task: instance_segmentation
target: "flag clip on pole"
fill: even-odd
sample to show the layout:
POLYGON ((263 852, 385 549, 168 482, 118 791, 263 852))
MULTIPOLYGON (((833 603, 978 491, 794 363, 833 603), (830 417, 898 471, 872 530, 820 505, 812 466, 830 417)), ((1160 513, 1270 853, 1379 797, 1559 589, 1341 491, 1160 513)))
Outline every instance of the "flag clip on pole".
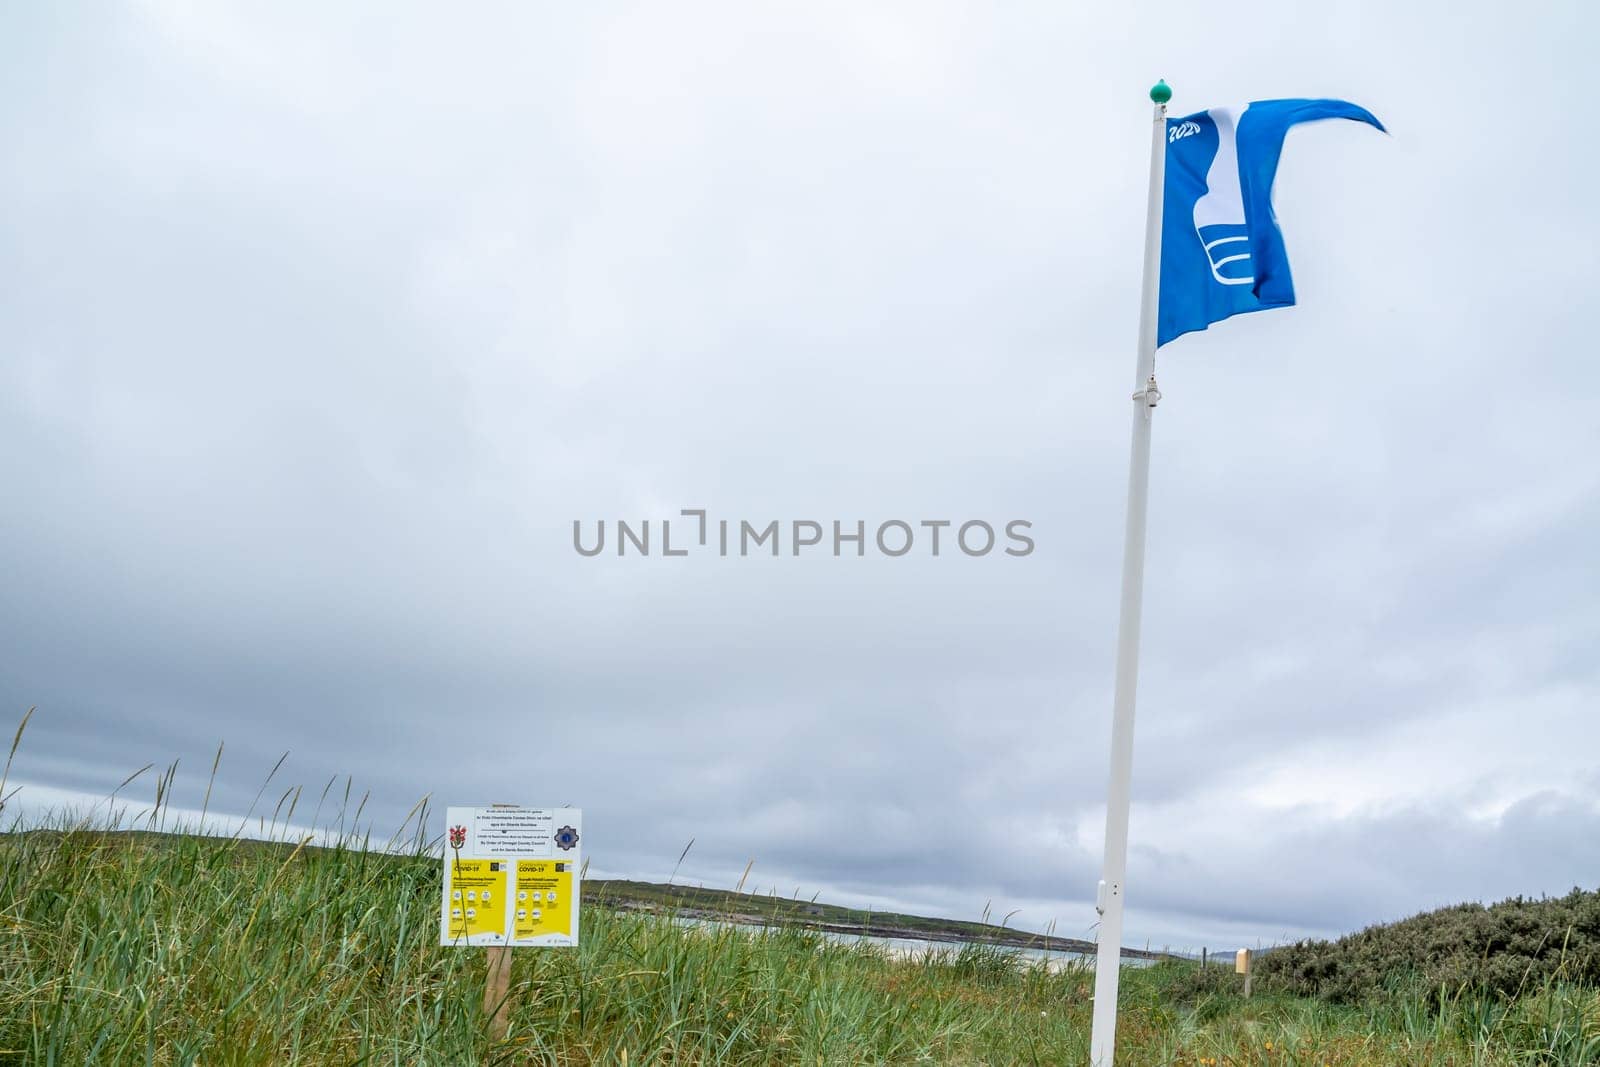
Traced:
POLYGON ((1163 80, 1149 91, 1153 104, 1151 156, 1135 388, 1119 626, 1102 880, 1097 889, 1096 909, 1100 916, 1090 1050, 1091 1067, 1113 1067, 1117 1003, 1120 972, 1136 685, 1141 612, 1152 415, 1161 396, 1153 373, 1157 331, 1166 141, 1166 106, 1172 92, 1163 80))

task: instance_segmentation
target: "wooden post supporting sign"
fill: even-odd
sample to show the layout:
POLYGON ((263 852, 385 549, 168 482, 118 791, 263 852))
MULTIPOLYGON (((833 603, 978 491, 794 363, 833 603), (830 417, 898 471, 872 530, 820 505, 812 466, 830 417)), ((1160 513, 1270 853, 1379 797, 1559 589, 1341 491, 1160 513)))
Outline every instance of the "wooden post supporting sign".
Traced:
POLYGON ((489 1033, 492 1041, 497 1042, 503 1041, 507 1033, 511 1005, 509 983, 511 970, 512 950, 509 945, 486 946, 486 981, 483 1006, 485 1015, 490 1020, 489 1033))

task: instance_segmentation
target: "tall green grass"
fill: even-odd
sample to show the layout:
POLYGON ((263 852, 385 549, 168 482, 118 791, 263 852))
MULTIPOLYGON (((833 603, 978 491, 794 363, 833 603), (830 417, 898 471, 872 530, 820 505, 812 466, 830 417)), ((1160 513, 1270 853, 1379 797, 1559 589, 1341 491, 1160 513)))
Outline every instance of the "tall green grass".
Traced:
POLYGON ((801 931, 690 927, 663 915, 613 914, 600 899, 588 901, 581 949, 515 952, 511 1028, 504 1043, 491 1047, 482 1010, 484 953, 438 946, 439 860, 427 855, 388 855, 347 847, 265 847, 254 842, 192 836, 162 837, 66 827, 10 834, 1 845, 0 1056, 27 1063, 506 1063, 677 1062, 974 1062, 1003 1047, 1049 1063, 1081 1045, 1083 985, 1078 976, 1020 972, 999 950, 968 948, 896 963, 875 949, 835 944, 801 931))
MULTIPOLYGON (((0 1064, 246 1064, 1079 1064, 1086 1063, 1092 977, 1085 969, 1025 963, 1008 949, 972 945, 901 959, 867 943, 843 944, 803 930, 686 923, 609 907, 603 892, 586 897, 581 948, 515 951, 509 1032, 491 1042, 483 1006, 485 952, 438 945, 441 862, 421 805, 383 848, 355 828, 360 802, 324 789, 315 818, 346 829, 316 843, 287 831, 300 794, 289 790, 255 826, 280 841, 161 832, 174 774, 159 775, 159 803, 136 820, 144 831, 64 819, 0 834, 0 1064)), ((1242 1000, 1235 976, 1177 961, 1125 971, 1118 1062, 1133 1067, 1204 1064, 1471 1065, 1600 1064, 1600 993, 1552 978, 1515 996, 1401 990, 1363 1007, 1282 993, 1242 1000)))
MULTIPOLYGON (((440 861, 428 854, 390 855, 336 843, 323 849, 196 836, 156 836, 59 826, 7 835, 0 844, 0 1062, 39 1064, 514 1063, 1082 1063, 1086 1060, 1090 979, 1082 969, 1025 965, 1005 949, 972 945, 901 960, 866 944, 843 945, 804 931, 697 926, 607 908, 604 898, 587 900, 582 948, 514 953, 511 1026, 505 1042, 490 1044, 482 1011, 484 952, 437 945, 440 861)), ((1439 998, 1408 991, 1364 1008, 1284 995, 1242 1000, 1232 976, 1216 972, 1198 989, 1193 964, 1172 962, 1125 972, 1121 1041, 1124 1063, 1487 1065, 1600 1063, 1600 997, 1593 989, 1551 983, 1516 998, 1463 995, 1439 998)))

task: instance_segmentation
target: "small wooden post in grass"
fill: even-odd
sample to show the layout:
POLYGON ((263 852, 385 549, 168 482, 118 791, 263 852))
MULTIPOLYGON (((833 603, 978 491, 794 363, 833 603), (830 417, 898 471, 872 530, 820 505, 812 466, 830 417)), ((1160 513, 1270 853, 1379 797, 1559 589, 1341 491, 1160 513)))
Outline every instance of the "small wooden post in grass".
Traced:
POLYGON ((1251 995, 1252 973, 1252 952, 1248 949, 1239 949, 1236 954, 1236 973, 1244 975, 1243 997, 1248 1000, 1251 995))
POLYGON ((510 1009, 509 981, 511 970, 511 947, 506 945, 486 947, 487 972, 484 999, 484 1012, 490 1019, 489 1031, 491 1040, 497 1043, 504 1040, 507 1033, 510 1009))

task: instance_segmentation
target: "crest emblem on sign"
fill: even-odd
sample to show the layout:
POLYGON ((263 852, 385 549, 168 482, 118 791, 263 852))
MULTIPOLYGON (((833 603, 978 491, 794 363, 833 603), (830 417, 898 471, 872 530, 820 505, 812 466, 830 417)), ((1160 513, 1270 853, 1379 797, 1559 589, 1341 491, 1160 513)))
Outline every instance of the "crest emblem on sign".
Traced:
POLYGON ((565 851, 569 851, 578 845, 579 833, 571 826, 563 826, 554 834, 554 840, 558 847, 565 851))
POLYGON ((448 832, 450 848, 458 850, 464 846, 467 834, 467 830, 465 826, 458 825, 450 827, 448 832))

